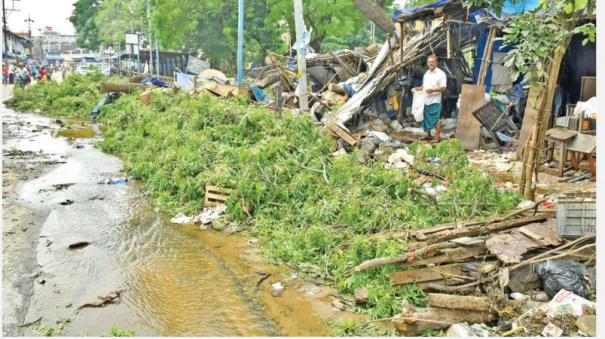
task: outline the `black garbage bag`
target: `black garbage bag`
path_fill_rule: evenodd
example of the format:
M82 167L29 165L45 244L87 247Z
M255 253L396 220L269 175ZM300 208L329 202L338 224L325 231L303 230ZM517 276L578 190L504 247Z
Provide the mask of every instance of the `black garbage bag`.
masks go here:
M562 289L568 290L581 297L587 298L589 294L589 288L585 277L587 273L585 266L578 262L571 260L549 260L537 266L538 274L542 280L543 288L547 295L552 298Z

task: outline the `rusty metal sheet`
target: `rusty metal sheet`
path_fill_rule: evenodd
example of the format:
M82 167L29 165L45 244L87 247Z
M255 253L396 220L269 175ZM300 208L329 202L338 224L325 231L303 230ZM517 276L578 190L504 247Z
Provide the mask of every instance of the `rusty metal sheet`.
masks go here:
M561 244L561 240L556 233L553 219L550 219L543 223L536 223L524 226L509 233L501 234L492 237L485 242L489 252L497 256L498 259L507 264L520 263L524 254L532 250L549 246L556 246Z

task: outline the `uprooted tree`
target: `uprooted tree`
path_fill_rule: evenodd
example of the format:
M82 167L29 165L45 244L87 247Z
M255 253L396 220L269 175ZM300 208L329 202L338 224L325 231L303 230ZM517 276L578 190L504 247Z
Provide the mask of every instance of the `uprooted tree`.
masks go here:
M594 12L596 4L596 0L560 0L550 1L542 0L539 8L533 11L521 14L508 21L502 38L507 45L512 45L513 49L508 53L505 59L505 65L514 69L513 75L515 79L521 74L528 78L532 88L537 89L539 93L536 99L530 103L536 109L537 115L531 135L523 153L523 168L518 193L528 200L533 200L535 196L536 182L541 152L544 146L545 133L551 116L550 111L552 105L561 64L567 48L574 34L582 34L586 37L582 43L594 42L596 38L596 26L592 23L578 24L580 19L591 16ZM468 0L467 3L476 6L486 6L500 13L503 6L503 0Z

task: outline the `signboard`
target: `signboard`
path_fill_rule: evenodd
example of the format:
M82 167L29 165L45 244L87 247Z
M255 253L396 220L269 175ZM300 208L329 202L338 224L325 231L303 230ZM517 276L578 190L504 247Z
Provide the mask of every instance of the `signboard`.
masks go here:
M138 45L139 41L139 38L137 34L126 33L125 36L125 43L127 44Z
M197 75L198 74L202 71L206 69L210 68L210 66L208 62L200 59L193 56L189 56L188 59L186 70L186 72Z

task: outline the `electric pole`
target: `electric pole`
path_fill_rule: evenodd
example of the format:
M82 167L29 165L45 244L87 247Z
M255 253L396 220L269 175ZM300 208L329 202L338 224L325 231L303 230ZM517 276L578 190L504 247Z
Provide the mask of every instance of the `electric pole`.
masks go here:
M240 87L243 83L243 46L244 40L243 42L244 32L244 0L239 0L238 17L238 30L237 63L237 82Z
M305 56L306 52L306 46L305 41L308 33L306 31L304 27L303 12L302 0L294 0L294 10L297 47L297 59L298 71L297 76L299 80L298 85L299 105L300 111L308 111L308 90L307 81L306 60Z
M151 76L153 73L153 50L152 46L153 42L152 35L151 10L150 0L147 0L147 12L149 31L148 45L149 51L149 72Z
M28 23L28 37L31 38L31 23L32 23L35 21L30 18L30 15L28 15L28 18L23 21Z

